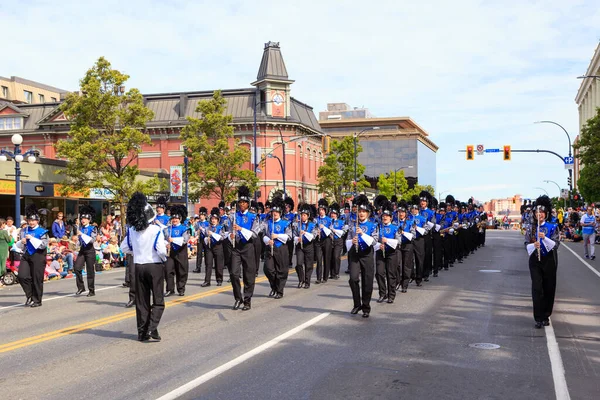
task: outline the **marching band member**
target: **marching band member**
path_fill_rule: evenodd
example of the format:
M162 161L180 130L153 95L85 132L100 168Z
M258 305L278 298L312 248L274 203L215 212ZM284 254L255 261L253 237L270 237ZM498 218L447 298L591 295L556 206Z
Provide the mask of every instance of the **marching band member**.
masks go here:
M187 244L190 237L189 228L182 223L187 217L187 210L185 206L181 205L175 205L170 208L171 220L171 225L165 231L165 240L168 242L169 256L166 263L165 275L166 283L166 292L164 297L168 297L174 294L176 280L177 291L179 296L184 296L185 292L185 286L187 282L189 266Z
M432 205L432 195L427 191L421 191L419 198L419 204L420 206L419 215L425 219L425 227L427 232L424 236L424 247L423 270L423 277L425 282L429 281L429 277L432 271L433 259L433 240L432 233L435 222L435 212L428 207Z
M299 282L297 288L302 288L309 289L313 270L315 251L314 241L316 236L318 235L319 229L316 223L312 221L316 213L314 206L307 204L298 205L298 211L300 215L300 221L294 223L293 227L296 244L296 270Z
M526 232L527 248L529 256L529 266L532 283L533 312L536 330L550 324L549 319L552 313L555 295L557 265L555 257L560 242L558 225L546 221L552 209L551 201L548 196L542 195L536 200L532 211L532 223Z
M396 290L401 289L402 293L406 293L411 278L413 273L414 261L413 241L416 234L415 226L408 217L408 206L405 200L401 200L398 204L397 210L398 216L398 231L401 235L401 240L399 245L398 264L397 281Z
M232 243L230 274L235 302L232 309L236 310L240 308L244 311L251 310L251 299L253 295L255 283L257 265L255 264L254 241L257 239L260 226L259 220L255 214L249 212L250 196L249 188L241 185L238 189L238 207L237 211L232 212L230 218L230 223L232 227L229 238ZM244 285L243 298L240 281L240 277L243 269L243 279Z
M371 310L370 304L373 288L374 269L373 248L378 239L377 225L369 221L370 205L367 197L361 194L354 199L353 203L357 208L357 220L355 224L349 231L346 247L348 248L350 277L349 282L353 297L354 306L350 313L354 315L363 310L363 318L368 318Z
M387 303L393 303L395 298L396 293L395 286L396 286L398 263L397 250L399 240L398 231L398 226L392 223L393 207L390 201L385 200L381 204L381 222L379 226L379 235L380 243L375 244L376 254L376 278L379 290L379 298L376 302L381 303L387 300Z
M33 308L42 306L44 273L46 265L46 255L48 243L48 239L47 230L39 226L40 217L37 208L33 203L27 206L25 213L28 225L20 230L19 239L16 243L16 247L22 251L21 259L19 267L19 282L26 296L25 306L29 306Z
M479 215L480 221L479 234L478 247L485 247L485 242L486 232L488 217L487 212L485 212L484 207L485 206L481 205L479 207Z
M213 267L215 270L215 275L217 286L221 286L223 281L224 261L223 242L227 235L227 226L220 223L220 217L219 208L215 207L211 209L209 225L202 227L203 233L202 233L205 251L205 279L200 287L207 287L211 285L211 278Z
M261 236L261 232L259 232L259 237L254 242L255 261L256 269L256 276L258 276L259 267L261 258L261 252L263 248L263 244ZM251 200L249 210L250 212L255 214L259 222L259 224L261 220L261 216L259 212L258 204L255 200Z
M203 233L204 228L205 228L209 225L209 221L207 219L207 207L199 207L199 219L194 225L196 240L196 266L193 272L196 273L201 273L201 267L205 250L205 243L204 239L206 238Z
M156 217L154 223L158 225L163 229L168 225L170 220L169 216L165 214L167 207L167 199L163 196L157 197L156 213Z
M329 215L331 219L332 240L331 263L330 262L331 268L330 274L332 279L339 279L342 249L344 248L344 238L347 232L348 227L344 219L339 218L340 214L339 204L335 203L331 203Z
M418 287L422 286L422 282L424 274L425 239L426 234L427 236L426 223L427 223L426 219L419 214L419 199L413 200L413 203L411 207L411 212L412 214L409 218L409 223L414 225L416 232L416 236L413 242L413 249L415 260L415 267L413 273L414 279Z
M231 222L229 217L227 213L228 209L224 201L220 201L218 205L220 216L220 224L228 227L228 231L231 232ZM231 269L231 265L232 245L231 241L229 240L223 242L224 262L225 267L229 272ZM231 276L229 280L231 282Z
M284 200L286 205L284 214L282 217L291 223L295 222L298 216L293 212L295 204L293 200L289 196L285 196ZM292 268L293 264L293 260L294 244L293 237L290 237L288 241L287 246L289 252L289 256L288 260L289 264L289 268Z
M87 297L91 297L95 296L95 272L96 252L94 246L98 232L96 227L89 224L94 218L95 212L94 208L86 205L79 206L79 213L80 225L77 234L80 243L80 250L74 264L74 272L76 276L76 283L78 290L75 295L81 295L85 290L82 271L85 263L86 270L88 289Z
M127 222L129 226L126 236L121 244L122 251L134 255L136 277L135 281L136 289L136 309L138 336L138 341L146 341L151 338L158 341L162 340L157 329L165 307L163 294L164 276L164 265L167 258L167 252L163 232L159 224L153 224L156 215L143 193L137 192L132 195L127 207Z
M269 296L279 300L283 297L285 285L288 277L288 254L287 243L292 234L291 230L292 222L282 219L282 215L285 210L285 201L280 197L273 197L271 204L271 219L262 225L261 229L264 233L263 241L270 247L270 251L267 251L264 268L264 272L269 281L271 289Z
M434 220L435 226L431 230L433 250L433 277L438 277L438 271L444 268L444 250L443 239L439 231L442 229L442 223L445 219L445 215L446 209L445 203L441 202L436 207L437 211L434 216ZM434 205L436 202L434 199Z
M331 228L330 230L331 220L327 215L328 207L328 201L325 199L319 199L318 204L318 215L315 219L315 222L319 228L318 234L315 240L315 254L317 265L317 279L314 284L319 284L327 282L330 274L331 252Z

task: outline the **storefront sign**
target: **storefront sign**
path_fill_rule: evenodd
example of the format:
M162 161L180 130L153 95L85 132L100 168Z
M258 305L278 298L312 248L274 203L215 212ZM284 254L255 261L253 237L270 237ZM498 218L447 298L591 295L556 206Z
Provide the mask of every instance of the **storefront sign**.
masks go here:
M16 193L16 185L14 180L0 180L0 194L4 194L15 195Z
M54 184L54 197L63 197L80 199L83 198L88 198L88 194L86 194L82 192L76 191L72 191L67 195L66 196L59 193L61 188L64 186L60 184Z
M90 189L89 198L92 199L112 199L115 197L114 196L113 192L109 190L104 188L105 189Z
M50 197L54 197L54 184L45 183L29 182L22 182L22 195L25 196Z
M183 170L181 166L170 166L170 197L178 197L183 196Z

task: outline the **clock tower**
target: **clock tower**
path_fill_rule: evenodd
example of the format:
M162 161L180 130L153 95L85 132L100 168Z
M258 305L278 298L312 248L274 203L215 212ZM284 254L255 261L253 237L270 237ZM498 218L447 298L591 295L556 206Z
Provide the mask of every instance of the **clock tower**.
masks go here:
M286 67L280 51L280 47L278 42L267 42L265 45L263 54L256 81L251 84L257 88L258 95L257 96L257 114L263 114L268 117L285 119L291 116L290 103L290 86L294 81L289 79Z

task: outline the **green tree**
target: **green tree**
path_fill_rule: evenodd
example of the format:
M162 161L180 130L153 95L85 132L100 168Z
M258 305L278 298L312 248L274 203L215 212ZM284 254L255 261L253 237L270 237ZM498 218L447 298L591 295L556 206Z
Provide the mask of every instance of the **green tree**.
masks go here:
M354 162L355 158L353 136L348 136L340 140L332 140L330 147L330 152L324 160L324 164L319 169L317 174L319 191L338 201L342 201L342 194L348 192L354 192L353 182L354 180ZM358 179L356 191L361 192L365 188L370 186L369 182L364 178L365 166L357 162L356 171L356 175ZM358 143L356 157L363 151L362 147Z
M201 114L200 118L187 117L189 124L182 130L181 137L189 155L189 176L190 190L196 198L206 198L213 196L225 201L232 201L236 196L236 186L244 184L248 186L252 192L256 190L258 180L253 171L242 168L244 163L250 162L251 154L249 149L239 145L239 140L234 139L234 129L231 125L233 117L225 114L227 100L222 96L221 91L215 91L212 99L199 102L195 111Z
M416 184L413 189L409 189L404 193L402 195L402 199L407 200L405 201L410 201L413 195L417 195L417 196L424 190L428 191L431 195L435 197L435 189L433 186L429 185L422 185Z
M577 142L573 147L579 151L577 156L580 160L582 167L577 185L586 202L596 201L600 200L600 184L599 180L600 174L600 108L598 108L595 116L587 120L586 124L582 127L580 136Z
M405 177L404 171L391 171L386 174L381 174L379 177L377 186L378 188L379 194L385 195L388 199L395 194L399 197L408 190L408 183Z
M140 91L134 88L124 92L124 84L130 77L114 69L104 57L100 57L93 67L89 69L81 80L79 93L70 93L60 108L71 123L67 139L58 141L56 145L57 156L68 160L67 167L56 172L64 175L65 179L61 190L62 194L96 188L106 188L113 194L115 202L119 204L121 216L125 219L125 204L133 193L138 190L147 193L155 192L160 189L161 183L157 177L143 182L136 180L139 170L136 161L143 144L151 144L150 136L145 132L145 124L153 118L153 112L145 106Z
M600 202L600 165L596 164L586 164L581 171L579 177L577 184L578 188L584 199L588 204L592 202Z

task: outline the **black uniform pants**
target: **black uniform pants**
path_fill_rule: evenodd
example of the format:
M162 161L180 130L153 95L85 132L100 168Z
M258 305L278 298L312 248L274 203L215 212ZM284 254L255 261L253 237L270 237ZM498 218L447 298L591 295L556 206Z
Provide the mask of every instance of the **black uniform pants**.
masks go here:
M253 240L245 243L240 242L236 242L235 248L232 247L232 252L230 274L235 301L243 301L245 304L250 305L254 290L256 274L256 270ZM243 298L242 295L240 277L242 273L243 268L243 281L244 285Z
M376 278L380 297L385 297L394 301L396 293L396 287L398 264L398 251L386 247L384 257L382 250L378 250L376 253Z
M188 277L189 265L187 246L182 246L179 250L175 251L171 248L169 256L166 263L165 272L166 288L167 292L174 291L176 281L177 293L184 293Z
M399 251L398 260L398 270L398 274L397 278L400 282L401 287L405 289L408 287L409 281L412 275L414 264L414 257L413 242L407 242L405 243L401 243Z
M442 239L439 233L433 231L432 236L433 258L433 271L434 275L437 274L440 269L443 268L443 259L444 251L443 246Z
M280 246L273 248L273 256L269 250L266 257L264 267L264 272L269 281L271 289L278 294L283 295L286 282L287 282L289 267L287 255L288 255L288 250L285 243Z
M201 272L201 268L204 255L205 251L205 245L203 237L199 237L197 242L196 249L196 261L195 272Z
M442 265L444 269L448 269L449 265L453 262L452 257L452 242L453 240L452 235L448 234L450 233L445 233L443 237L441 237L441 240L443 248L444 255L443 256L443 263Z
M136 297L136 277L135 273L136 270L135 265L133 262L133 255L129 254L127 256L127 273L129 284L129 301L135 301Z
M215 270L215 274L216 282L218 283L223 281L224 262L224 253L223 249L224 245L220 241L219 243L210 245L205 247L205 278L204 283L210 283L211 281L213 267Z
M451 240L451 255L452 253L450 264L454 264L459 258L459 252L458 250L459 244L458 237L458 233L455 231L454 233L450 234ZM463 258L461 257L460 257L461 260Z
M555 251L553 250L545 256L541 256L541 261L538 261L537 251L534 251L529 258L529 266L532 283L533 313L536 322L541 322L551 316L555 297L557 265L554 256Z
M459 229L458 227L457 242L457 258L460 262L466 255L465 252L466 242L465 238L466 234L466 230L461 227Z
M343 238L337 238L332 240L331 257L331 271L330 273L332 278L339 276L340 272L341 261L341 257L342 251L344 247L344 242Z
M432 269L433 261L433 246L431 232L423 236L424 242L424 246L423 269L423 277L429 277L431 273Z
M422 282L424 271L425 243L424 237L420 237L415 239L413 243L413 249L415 260L414 274L415 280L418 283Z
M259 238L254 241L255 262L256 268L256 275L258 275L259 268L261 257L262 245L264 244L260 238L260 235Z
M231 241L230 241L228 237L225 238L227 239L223 241L224 264L228 271L231 271L231 259L233 250Z
M305 283L306 285L310 285L312 275L314 266L314 241L309 243L303 243L303 245L297 244L296 247L296 270L298 277L299 283Z
M370 301L372 296L374 275L374 267L373 248L369 246L366 250L357 252L354 244L349 251L349 270L350 274L349 283L352 292L354 307L362 307L363 312L371 312Z
M320 240L318 238L315 243L316 254L317 268L317 280L325 282L329 279L330 271L332 243L330 238L327 237Z
M34 303L42 303L44 274L46 263L46 249L38 250L31 255L27 253L27 249L21 257L18 274L19 283L24 291L27 298L31 298Z
M96 255L95 250L92 245L91 249L85 249L80 251L74 264L74 271L76 278L76 283L78 290L85 290L82 271L85 263L87 278L88 290L93 292L95 289L95 267Z
M164 284L164 269L165 267L163 263L150 264L136 264L134 268L135 272L136 300L135 298L138 334L143 334L156 330L159 323L165 307L163 290Z
M293 262L294 246L294 242L292 237L290 240L288 240L286 244L289 252L288 259L288 266L292 268Z

